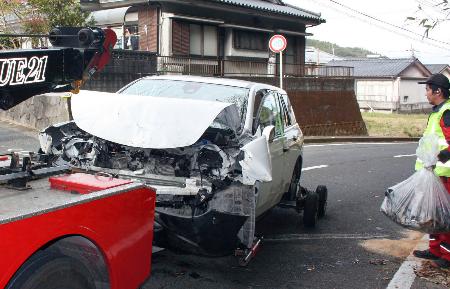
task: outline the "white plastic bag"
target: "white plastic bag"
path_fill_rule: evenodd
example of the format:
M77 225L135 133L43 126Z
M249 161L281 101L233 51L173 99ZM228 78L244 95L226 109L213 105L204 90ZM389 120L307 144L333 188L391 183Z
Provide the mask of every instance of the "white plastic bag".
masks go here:
M386 195L380 210L395 222L410 229L416 230L428 233L437 233L450 232L450 196L439 177L434 174L432 166L436 164L439 151L438 138L435 134L430 134L421 138L419 142L419 146L416 151L417 157L424 163L424 168L416 172L410 177L404 181L390 188L386 191Z

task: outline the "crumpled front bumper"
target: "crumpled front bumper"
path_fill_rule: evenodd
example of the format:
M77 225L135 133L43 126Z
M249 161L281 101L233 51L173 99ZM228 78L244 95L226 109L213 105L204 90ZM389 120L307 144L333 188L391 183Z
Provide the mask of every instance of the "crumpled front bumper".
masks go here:
M154 244L158 246L190 253L211 256L222 256L231 254L237 247L239 243L237 234L249 216L221 212L214 210L210 210L201 215L189 217L162 212L157 210L155 220L163 229L154 236Z

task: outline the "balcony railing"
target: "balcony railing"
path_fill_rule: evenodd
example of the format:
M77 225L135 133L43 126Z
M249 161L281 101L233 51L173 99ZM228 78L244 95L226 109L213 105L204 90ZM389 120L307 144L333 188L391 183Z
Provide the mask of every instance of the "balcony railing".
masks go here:
M233 60L211 59L180 57L164 56L157 56L157 73L168 73L194 75L209 76L279 76L279 64L260 61L247 61ZM340 78L353 77L353 67L328 66L311 64L295 64L285 63L283 66L283 75L295 77L338 77Z

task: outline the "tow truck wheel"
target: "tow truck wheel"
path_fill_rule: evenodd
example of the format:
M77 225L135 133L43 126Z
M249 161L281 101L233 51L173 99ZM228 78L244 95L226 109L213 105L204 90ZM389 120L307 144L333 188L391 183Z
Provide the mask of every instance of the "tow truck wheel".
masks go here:
M327 204L327 187L322 185L318 185L316 189L316 193L317 193L319 198L318 211L318 217L321 218L325 216Z
M305 200L303 214L303 220L304 226L310 228L315 228L318 217L318 211L319 197L317 193L315 192L309 192L306 197Z
M37 253L36 256L31 257L19 270L8 285L7 289L91 289L95 289L96 287L88 271L84 265L78 261L72 258L66 256L46 253Z

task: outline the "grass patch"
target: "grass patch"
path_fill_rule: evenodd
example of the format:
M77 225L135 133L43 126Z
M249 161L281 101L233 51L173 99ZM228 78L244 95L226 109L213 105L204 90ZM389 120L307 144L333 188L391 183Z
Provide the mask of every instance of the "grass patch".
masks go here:
M369 136L378 136L401 137L421 137L426 127L428 116L427 114L405 114L366 112L361 112L362 116L368 130Z

